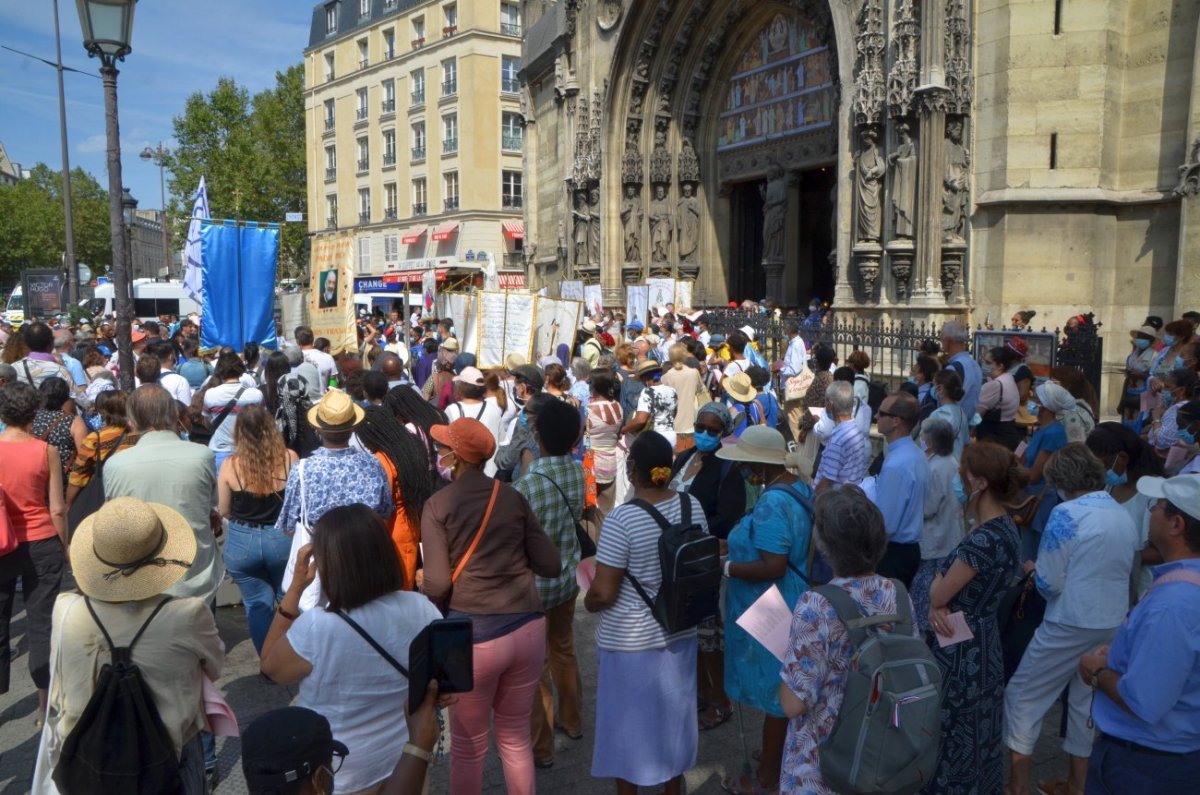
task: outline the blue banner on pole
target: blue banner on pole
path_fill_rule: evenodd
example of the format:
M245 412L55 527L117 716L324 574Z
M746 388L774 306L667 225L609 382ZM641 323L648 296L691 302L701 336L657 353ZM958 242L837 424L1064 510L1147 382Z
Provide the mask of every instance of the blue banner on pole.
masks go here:
M203 295L201 334L201 346L207 348L228 346L240 351L247 342L256 342L262 347L273 349L277 346L274 312L274 291L279 235L279 228L261 227L244 227L205 220L202 224L200 237L202 250L201 263L205 288Z

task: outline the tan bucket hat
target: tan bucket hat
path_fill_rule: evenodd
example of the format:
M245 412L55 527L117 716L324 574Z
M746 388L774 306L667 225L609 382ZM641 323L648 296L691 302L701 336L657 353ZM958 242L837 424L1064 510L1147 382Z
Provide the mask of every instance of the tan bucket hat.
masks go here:
M732 399L740 403L748 403L756 397L758 393L754 387L749 375L744 372L740 372L722 381L722 388Z
M307 413L308 422L315 430L336 432L351 430L363 420L365 413L345 391L331 388Z
M779 465L784 465L788 450L786 440L779 431L763 426L751 426L742 433L736 443L725 446L718 450L716 454L717 458L730 461Z
M118 497L110 500L80 523L71 541L69 555L77 585L84 594L103 601L118 602L141 600L160 594L183 577L195 559L197 544L193 528L181 514L165 505L147 502L131 497Z

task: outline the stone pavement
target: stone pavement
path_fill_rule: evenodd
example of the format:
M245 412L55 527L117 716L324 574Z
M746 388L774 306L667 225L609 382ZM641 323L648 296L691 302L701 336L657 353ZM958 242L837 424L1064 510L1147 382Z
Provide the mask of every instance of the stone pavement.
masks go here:
M25 641L25 616L23 610L12 617L12 643L17 653L13 661L10 693L0 696L0 795L21 795L29 790L39 737L35 730L36 695L28 674ZM612 781L590 778L596 671L594 632L597 618L583 610L581 598L576 616L576 643L585 692L585 737L577 743L558 735L554 768L537 771L539 793L586 795L614 792ZM243 727L264 712L290 704L297 690L272 684L259 675L257 657L247 635L244 611L239 607L218 608L217 623L227 647L226 667L218 683ZM720 781L726 775L736 775L742 767L743 747L737 717L712 731L701 733L697 765L686 774L687 792L707 795L722 792ZM1065 762L1057 739L1060 713L1057 706L1044 723L1043 733L1035 755L1034 780L1065 775ZM246 793L240 770L239 740L224 737L217 742L221 780L217 793ZM499 761L493 747L486 762L484 793L505 792ZM744 718L745 746L749 751L759 747L762 713L747 709ZM448 761L434 768L429 778L428 793L448 793ZM398 706L397 721L404 718Z

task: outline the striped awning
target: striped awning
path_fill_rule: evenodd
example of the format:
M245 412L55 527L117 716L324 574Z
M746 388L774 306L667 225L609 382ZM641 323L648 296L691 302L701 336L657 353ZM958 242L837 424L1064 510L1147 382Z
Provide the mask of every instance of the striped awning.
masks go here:
M438 226L432 234L432 240L439 241L448 240L455 232L459 225L459 221L448 221Z
M524 239L524 230L523 221L513 220L507 220L502 222L503 229L509 238L514 239Z
M401 242L406 245L414 243L426 232L427 228L426 226L420 226L405 231L401 238Z
M498 286L502 289L521 289L526 286L525 273L497 273Z

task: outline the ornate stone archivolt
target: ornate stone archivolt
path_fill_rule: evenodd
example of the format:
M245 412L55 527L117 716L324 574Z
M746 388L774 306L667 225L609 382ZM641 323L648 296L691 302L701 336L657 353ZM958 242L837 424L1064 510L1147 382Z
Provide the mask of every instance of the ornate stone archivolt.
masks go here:
M857 29L855 39L856 58L854 69L854 91L852 103L855 125L875 125L881 122L886 97L883 60L885 51L885 41L881 0L864 0L857 19Z
M917 20L912 0L897 0L894 13L891 36L891 62L887 79L887 103L889 115L894 118L906 115L912 110L913 95L918 83L920 26Z
M945 69L947 86L950 92L948 112L963 115L969 114L971 109L973 76L971 68L970 35L964 0L947 0L946 13L945 46Z

